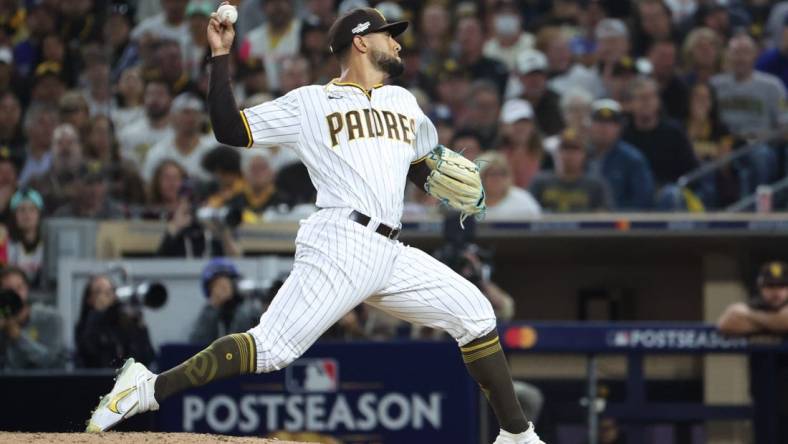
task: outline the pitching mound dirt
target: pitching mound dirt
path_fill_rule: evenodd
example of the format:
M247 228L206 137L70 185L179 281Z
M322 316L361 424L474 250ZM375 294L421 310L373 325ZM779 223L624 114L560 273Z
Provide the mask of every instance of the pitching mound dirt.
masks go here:
M0 443L51 444L107 444L111 443L134 444L205 444L210 443L233 444L304 444L291 441L285 441L256 438L201 434L177 433L128 433L112 432L99 434L77 433L18 433L0 432Z

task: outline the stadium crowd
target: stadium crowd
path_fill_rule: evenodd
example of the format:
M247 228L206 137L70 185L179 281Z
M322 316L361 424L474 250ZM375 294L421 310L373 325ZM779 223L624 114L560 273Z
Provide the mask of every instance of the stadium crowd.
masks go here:
M277 98L302 85L330 83L338 74L338 64L326 45L328 29L338 15L357 6L375 6L390 20L408 19L413 24L399 40L406 72L392 82L409 89L438 128L440 142L479 162L491 220L530 217L545 212L629 211L711 211L723 209L786 176L786 86L788 82L788 3L763 0L480 0L476 1L244 0L240 3L233 60L236 98L245 108ZM7 274L33 288L39 288L43 261L42 221L55 217L162 220L168 224L156 254L165 257L239 256L242 252L232 236L236 224L265 220L297 220L314 210L314 191L305 168L289 149L239 150L219 145L213 136L205 106L210 65L205 29L217 0L0 0L0 262L13 266ZM101 298L111 284L95 277L85 291L81 333L97 326L88 323L90 310L109 302ZM435 214L441 210L425 192L408 186L404 218ZM79 358L85 362L104 362L101 349ZM774 187L774 209L785 209L786 201ZM128 344L150 355L149 344ZM45 359L60 363L58 350ZM31 319L45 319L50 313L40 312Z

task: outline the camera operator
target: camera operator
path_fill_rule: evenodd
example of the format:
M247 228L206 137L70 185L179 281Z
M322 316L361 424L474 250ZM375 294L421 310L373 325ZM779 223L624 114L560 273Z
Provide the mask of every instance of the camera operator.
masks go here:
M765 264L761 267L757 279L758 294L746 303L735 303L728 306L718 320L718 327L721 332L729 335L740 336L764 333L784 336L788 334L788 263L773 261ZM771 418L788 418L788 356L780 353L775 362L758 353L751 353L750 358L750 387L755 411L754 418L756 435L765 428L758 422L769 422ZM778 429L778 442L788 442L788 424L784 421L779 421L775 424ZM777 366L776 386L767 383L768 378L762 376L773 370L770 366L770 361ZM767 437L756 436L755 442L767 442ZM768 405L768 399L777 399L777 405Z
M60 315L52 308L39 303L31 304L29 299L30 287L26 274L20 268L8 266L0 274L0 334L0 358L3 362L0 366L9 369L58 368L65 364L65 353L62 341L61 331L62 321Z
M195 207L194 187L188 183L181 188L175 210L167 225L166 231L157 251L157 256L168 257L200 257L241 256L242 250L233 237L233 229L239 221L221 219L221 211L209 211L208 217L201 220Z
M240 275L233 262L226 258L214 258L205 267L202 274L202 289L207 301L196 320L190 336L191 343L207 344L222 336L234 333L244 332L256 325L263 311L260 301L251 297L245 297L240 294L238 286Z
M115 286L107 275L95 275L88 280L83 292L80 317L76 327L76 334L78 361L79 366L91 368L101 368L116 367L126 358L131 357L146 365L153 361L155 355L140 307L135 304L120 301L117 295Z
M449 212L444 222L444 236L446 243L443 247L434 253L435 257L476 286L489 301L499 322L512 321L515 311L514 299L504 290L491 280L492 267L491 262L491 253L482 249L474 243L475 237L476 221L470 218L465 221L465 227L463 231L457 222L457 213ZM523 381L513 380L515 392L519 402L526 416L536 423L544 402L543 396L540 390L536 387Z

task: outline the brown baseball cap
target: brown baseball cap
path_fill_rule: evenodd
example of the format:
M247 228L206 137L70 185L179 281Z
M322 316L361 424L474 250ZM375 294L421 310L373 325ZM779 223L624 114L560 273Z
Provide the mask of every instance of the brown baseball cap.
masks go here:
M357 8L348 12L336 20L329 30L328 34L329 44L329 50L333 53L337 53L341 51L352 43L353 38L357 35L361 36L378 32L389 32L393 38L401 34L407 29L409 22L405 21L400 21L388 23L386 19L381 12L373 8Z
M759 271L758 280L758 285L762 287L779 286L788 286L788 263L777 261L773 261L764 264Z

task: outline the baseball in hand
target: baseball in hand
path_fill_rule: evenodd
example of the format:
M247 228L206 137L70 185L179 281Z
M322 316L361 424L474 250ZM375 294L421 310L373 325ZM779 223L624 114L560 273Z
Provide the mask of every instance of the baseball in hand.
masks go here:
M238 13L236 7L232 5L228 4L223 4L218 8L217 13L219 20L223 22L228 21L231 23L235 23L238 17Z

